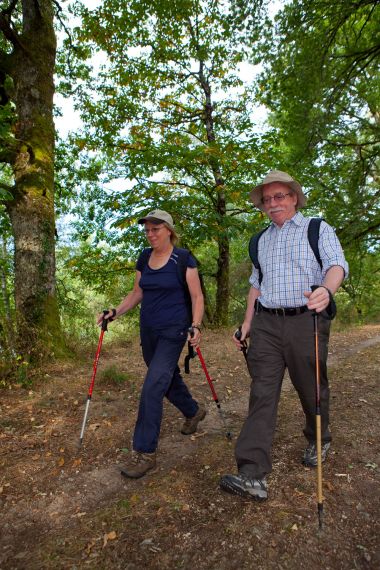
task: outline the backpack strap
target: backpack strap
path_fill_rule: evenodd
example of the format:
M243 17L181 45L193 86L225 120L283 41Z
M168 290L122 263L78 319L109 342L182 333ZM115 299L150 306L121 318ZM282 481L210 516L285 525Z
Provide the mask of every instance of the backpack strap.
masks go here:
M178 255L177 266L178 276L183 286L187 289L186 274L188 265L188 261L190 253L190 251L186 249L180 248L175 247L173 252Z
M144 270L148 263L150 256L152 252L152 248L144 248L142 252L140 254L136 265L140 266L141 264L141 274L143 270Z
M261 284L263 278L263 274L258 259L258 246L259 240L263 233L271 226L267 226L267 227L263 229L255 235L251 237L249 244L249 254L251 259L254 266L259 272L259 284Z
M177 263L177 268L178 276L182 285L186 288L187 286L186 278L186 274L188 263L188 259L190 254L189 250L175 247L172 251L178 256ZM152 248L144 248L144 250L140 253L137 264L141 266L141 270L144 270L148 262L152 252Z
M178 255L177 264L177 271L178 277L184 289L185 295L188 314L191 323L192 315L192 304L191 297L187 283L186 279L186 275L188 264L188 260L190 255L190 251L186 249L180 248L175 247L172 252Z
M318 244L319 240L320 226L324 218L311 218L309 223L308 230L308 238L309 244L319 264L321 269L323 267L321 258L320 256Z

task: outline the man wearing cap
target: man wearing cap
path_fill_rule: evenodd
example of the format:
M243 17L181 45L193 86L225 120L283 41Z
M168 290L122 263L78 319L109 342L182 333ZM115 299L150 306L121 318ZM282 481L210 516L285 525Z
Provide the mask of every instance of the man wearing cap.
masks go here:
M248 295L246 313L241 329L241 338L233 340L240 350L242 340L251 337L247 358L252 381L248 415L236 444L235 454L238 470L238 475L227 474L221 478L220 485L222 489L233 494L258 500L266 500L268 494L266 477L272 470L270 451L276 424L277 410L284 373L286 368L300 399L305 416L304 435L308 442L303 457L303 464L313 467L317 465L315 421L315 349L312 312L318 312L320 391L322 438L322 462L326 459L331 440L329 428L329 392L326 363L327 359L330 321L323 317L323 311L329 306L332 296L338 289L348 272L348 267L339 241L332 227L322 220L320 227L318 245L322 269L308 241L308 228L311 218L304 217L299 210L306 205L306 198L299 183L285 172L274 170L269 173L260 184L253 189L250 194L252 202L269 217L272 223L261 236L258 245L258 259L262 272L261 283L258 270L254 266L250 279L251 288ZM312 285L319 286L311 292Z

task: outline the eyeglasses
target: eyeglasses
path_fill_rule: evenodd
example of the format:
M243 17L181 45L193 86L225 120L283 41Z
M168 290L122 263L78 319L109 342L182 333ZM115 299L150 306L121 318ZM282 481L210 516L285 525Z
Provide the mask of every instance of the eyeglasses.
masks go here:
M153 233L151 234L155 235L165 226L157 226L149 229L145 228L144 231L146 235L149 235L149 233Z
M275 203L282 202L285 198L287 196L292 194L292 192L290 192L285 194L283 193L278 193L272 196L267 196L262 198L261 200L262 204L270 204L272 200L273 199Z

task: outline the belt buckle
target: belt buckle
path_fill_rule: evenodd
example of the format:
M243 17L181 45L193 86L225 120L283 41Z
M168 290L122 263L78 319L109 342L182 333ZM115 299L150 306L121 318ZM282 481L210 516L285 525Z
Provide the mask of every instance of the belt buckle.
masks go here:
M276 310L280 311L279 312L280 316L285 317L285 308L282 307Z

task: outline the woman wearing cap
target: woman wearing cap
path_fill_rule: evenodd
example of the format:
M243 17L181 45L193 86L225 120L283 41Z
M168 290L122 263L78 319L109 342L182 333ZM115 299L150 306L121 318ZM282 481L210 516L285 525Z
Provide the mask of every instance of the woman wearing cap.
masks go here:
M141 303L140 322L140 333L143 356L148 369L141 392L138 415L133 438L133 451L129 462L121 472L126 477L139 478L156 466L156 453L162 418L164 396L182 412L186 419L180 432L187 435L195 432L199 422L203 420L207 411L194 400L182 378L178 365L179 358L187 339L196 347L200 341L204 304L196 262L192 255L186 250L180 249L174 246L178 239L171 215L163 210L155 210L138 220L138 224L144 224L145 233L151 247L143 250L138 259L136 266L136 275L133 289L116 309L115 319ZM193 337L188 334L190 324L193 328ZM100 325L103 314L97 319ZM182 266L185 278L181 278Z

